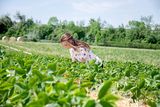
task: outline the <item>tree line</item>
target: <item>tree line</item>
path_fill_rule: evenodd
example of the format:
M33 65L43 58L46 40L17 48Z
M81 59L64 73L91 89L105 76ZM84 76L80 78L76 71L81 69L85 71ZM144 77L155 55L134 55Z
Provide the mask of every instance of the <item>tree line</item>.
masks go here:
M129 21L127 25L125 27L123 24L118 27L113 27L113 26L106 23L106 21L101 21L100 18L96 19L90 19L88 23L88 25L85 25L84 21L80 21L76 23L74 21L60 20L56 17L54 16L49 19L47 24L43 24L37 21L34 21L33 18L26 18L26 16L18 12L17 12L14 20L8 15L4 15L0 16L0 39L4 36L14 37L18 37L21 36L25 38L29 41L36 41L47 40L53 42L59 42L59 40L63 33L68 32L72 34L74 38L85 41L90 44L96 45L111 46L131 47L144 48L152 48L156 49L159 48L160 50L160 25L158 24L154 24L153 21L153 17L151 16L144 16L140 18L140 21L134 20Z

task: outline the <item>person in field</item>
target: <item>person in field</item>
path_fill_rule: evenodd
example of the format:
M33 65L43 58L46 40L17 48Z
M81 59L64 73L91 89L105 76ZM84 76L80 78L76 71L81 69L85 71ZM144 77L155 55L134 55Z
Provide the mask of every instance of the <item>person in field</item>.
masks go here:
M64 48L65 48L69 49L72 61L74 62L75 61L84 62L88 62L92 60L95 60L95 63L100 65L103 66L102 64L102 60L91 51L90 46L86 43L85 42L74 39L70 33L66 33L64 34L63 34L60 40L60 42Z

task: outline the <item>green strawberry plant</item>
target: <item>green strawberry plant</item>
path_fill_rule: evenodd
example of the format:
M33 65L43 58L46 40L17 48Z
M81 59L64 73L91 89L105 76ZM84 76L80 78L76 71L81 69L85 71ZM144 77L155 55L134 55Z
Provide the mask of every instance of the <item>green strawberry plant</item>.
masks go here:
M142 101L152 107L157 107L160 103L160 68L150 65L143 64L139 62L126 62L124 63L116 61L104 62L104 67L95 64L95 60L88 63L73 62L69 59L61 57L55 56L31 55L23 54L25 53L11 51L0 48L0 97L0 106L4 106L15 107L19 106L21 107L25 106L26 107L94 107L98 106L109 107L114 107L117 105L115 103L118 99L118 97L110 93L119 93L123 96L131 97L134 101ZM97 91L97 98L95 99L91 98L88 93L95 89L100 91Z

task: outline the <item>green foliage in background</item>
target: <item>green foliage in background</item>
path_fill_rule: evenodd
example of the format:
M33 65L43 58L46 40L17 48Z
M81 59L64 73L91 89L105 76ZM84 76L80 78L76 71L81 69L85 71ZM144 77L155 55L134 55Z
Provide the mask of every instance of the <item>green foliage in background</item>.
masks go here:
M36 21L36 22L31 18L26 18L26 16L21 14L18 11L15 16L16 20L16 21L12 20L9 15L1 16L0 19L0 39L4 36L9 36L9 37L13 36L17 37L19 36L23 36L29 40L27 41L32 41L47 40L53 42L59 42L59 40L63 33L67 32L71 33L74 37L74 38L85 41L91 44L98 45L109 46L130 47L143 48L147 48L160 49L160 25L158 24L153 24L153 17L151 16L141 17L140 21L133 20L129 21L127 25L125 27L123 24L116 28L115 29L112 25L108 25L106 21L101 21L100 18L96 19L90 19L88 25L85 25L83 21L80 21L76 23L72 21L65 21L67 20L62 21L58 19L54 16L49 19L47 24L41 24L41 23Z

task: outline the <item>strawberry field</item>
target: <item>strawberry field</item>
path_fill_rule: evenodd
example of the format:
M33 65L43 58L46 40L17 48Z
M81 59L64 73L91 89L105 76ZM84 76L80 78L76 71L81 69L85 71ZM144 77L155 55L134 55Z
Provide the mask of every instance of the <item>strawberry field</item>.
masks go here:
M155 66L146 64L139 62L128 62L112 61L104 62L104 66L103 68L95 64L94 65L94 61L89 62L88 64L76 62L72 62L70 59L57 56L43 55L30 55L19 52L8 50L2 47L0 49L0 107L63 107L96 107L100 106L105 107L116 107L116 102L119 98L119 95L123 96L127 98L132 98L133 102L140 101L152 107L156 107L160 106L160 68ZM94 98L90 95L93 91L96 92L96 97Z

